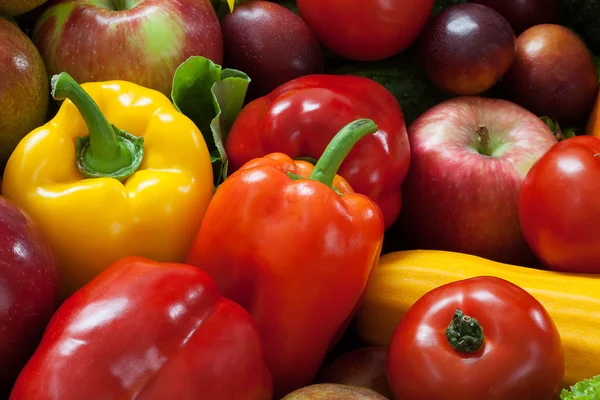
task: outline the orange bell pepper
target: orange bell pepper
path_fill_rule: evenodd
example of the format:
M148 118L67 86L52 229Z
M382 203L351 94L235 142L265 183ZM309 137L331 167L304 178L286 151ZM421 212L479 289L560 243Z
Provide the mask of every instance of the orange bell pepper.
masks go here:
M185 262L198 266L214 278L223 294L246 308L256 322L262 341L266 363L273 377L276 395L280 396L310 383L315 376L329 348L347 325L364 290L372 268L378 261L383 240L384 226L383 214L377 204L364 195L356 193L345 183L341 189L334 186L337 171L346 155L360 138L378 130L373 121L362 119L349 124L336 135L314 168L305 162L295 161L281 153L271 154L248 162L223 182L217 190ZM343 182L337 175L337 183Z

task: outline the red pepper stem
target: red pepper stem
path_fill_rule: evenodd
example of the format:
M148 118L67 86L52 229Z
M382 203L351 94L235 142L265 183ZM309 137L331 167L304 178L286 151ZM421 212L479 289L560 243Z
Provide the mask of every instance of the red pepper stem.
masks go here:
M68 99L75 105L85 122L88 129L88 136L76 138L76 160L79 171L85 178L112 177L121 181L125 180L137 170L141 164L143 156L143 137L137 137L119 129L109 123L95 102L71 76L64 72L51 78L51 88L52 96L58 100Z
M454 314L453 318L446 330L446 338L450 345L457 351L465 353L471 353L479 350L482 346L485 340L483 329L477 320L466 315L459 309L457 309Z
M360 139L367 135L377 132L378 128L374 121L367 119L359 119L350 123L340 130L331 141L316 164L310 176L310 179L316 180L332 188L334 178L342 163L355 145Z

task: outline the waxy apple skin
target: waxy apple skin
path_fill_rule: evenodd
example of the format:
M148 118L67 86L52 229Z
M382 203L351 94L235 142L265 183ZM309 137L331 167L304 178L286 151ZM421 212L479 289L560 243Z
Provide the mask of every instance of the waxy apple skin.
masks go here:
M504 100L473 97L458 97L435 106L417 119L409 128L409 139L411 151L411 165L402 189L404 202L398 224L402 237L411 248L446 250L470 254L501 262L529 266L535 262L535 257L527 245L520 228L518 213L518 198L521 185L530 167L558 141L545 124L532 113L513 103ZM479 125L485 125L489 131L491 156L480 154L480 142L476 130Z
M37 347L47 324L58 306L59 300L59 273L57 259L53 251L34 223L12 202L0 195L0 398L7 398L17 376Z
M32 38L44 60L49 76L66 71L80 83L93 81L124 80L157 90L170 96L174 72L181 63L191 56L203 56L218 64L223 64L223 41L218 18L209 0L122 0L129 9L119 11L106 5L120 3L116 0L102 1L94 0L54 0L40 18L35 27Z

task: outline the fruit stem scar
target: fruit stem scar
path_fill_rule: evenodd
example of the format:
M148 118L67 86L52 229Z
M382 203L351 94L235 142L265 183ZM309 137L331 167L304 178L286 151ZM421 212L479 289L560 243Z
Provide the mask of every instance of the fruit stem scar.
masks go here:
M113 8L114 6L115 11L122 11L127 10L127 7L126 0L112 0Z
M488 128L484 125L480 123L475 130L478 136L479 144L479 153L486 156L491 156L492 152L489 147L490 137Z
M483 329L477 320L464 314L460 309L457 309L454 314L453 318L446 330L446 338L450 345L457 351L465 353L471 353L480 349L484 342L484 336Z

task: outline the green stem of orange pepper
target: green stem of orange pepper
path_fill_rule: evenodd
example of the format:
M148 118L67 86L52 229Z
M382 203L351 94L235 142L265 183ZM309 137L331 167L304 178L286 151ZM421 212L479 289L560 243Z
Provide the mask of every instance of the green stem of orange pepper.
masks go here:
M309 179L320 181L331 188L336 174L344 160L358 141L366 135L377 132L378 128L374 121L367 119L359 119L350 123L340 130L331 141L316 164L314 169Z

